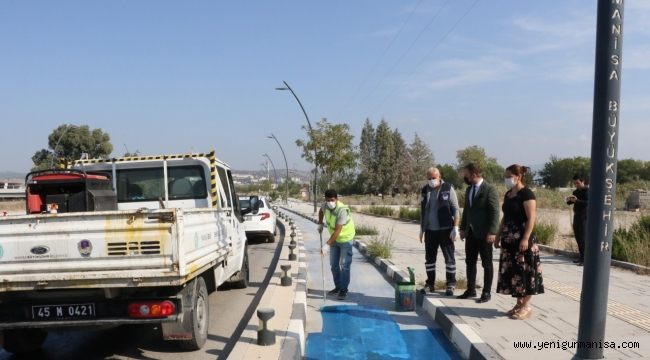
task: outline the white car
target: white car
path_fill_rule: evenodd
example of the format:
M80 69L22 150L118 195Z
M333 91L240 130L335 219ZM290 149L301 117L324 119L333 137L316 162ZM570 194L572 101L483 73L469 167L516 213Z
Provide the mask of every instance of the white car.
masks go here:
M271 243L275 241L275 236L277 232L276 222L277 218L275 213L271 207L268 201L265 197L249 196L240 196L239 199L241 209L252 208L252 212L244 216L244 227L246 235L249 239L252 237L264 237Z

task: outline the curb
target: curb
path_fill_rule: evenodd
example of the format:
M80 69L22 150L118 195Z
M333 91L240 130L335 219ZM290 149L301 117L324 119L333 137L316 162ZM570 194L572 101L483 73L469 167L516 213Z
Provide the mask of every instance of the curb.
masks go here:
M305 345L306 337L305 330L306 326L307 290L307 274L306 251L300 229L296 226L295 230L298 253L298 270L293 277L296 281L296 285L288 328L287 327L286 336L282 344L278 359L302 359L305 353Z
M640 273L650 273L650 267L645 266L613 259L611 261L611 266L619 267L628 270L634 271ZM546 245L538 244L540 250L551 253L568 257L573 258L578 258L578 253L570 251L554 248Z
M497 359L504 359L483 341L477 333L456 314L439 300L432 298L425 297L422 307L428 314L442 329L447 336L458 348L465 359L474 360ZM354 245L364 256L370 260L378 267L394 282L402 282L409 281L409 274L388 260L379 258L371 258L367 253L367 245L358 240L354 240ZM317 219L287 208L282 209L295 214L313 222L317 224Z

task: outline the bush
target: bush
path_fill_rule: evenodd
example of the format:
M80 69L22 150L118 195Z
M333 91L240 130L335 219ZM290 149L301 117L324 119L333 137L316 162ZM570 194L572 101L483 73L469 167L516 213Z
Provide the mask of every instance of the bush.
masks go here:
M421 209L419 208L415 208L415 209L407 207L400 207L399 212L399 218L409 220L414 220L419 222L421 217Z
M612 258L618 260L637 264L645 266L650 266L650 216L642 216L637 223L633 225L628 229L620 228L614 231L613 238Z
M377 257L385 259L390 259L393 246L395 241L392 237L393 231L392 227L389 232L383 233L379 236L375 236L371 239L367 245L367 252L369 256L373 258Z
M383 206L369 206L364 212L374 215L383 216L387 216L391 217L394 215L394 211L391 207Z
M356 235L362 236L365 235L378 235L378 231L375 227L371 226L361 225L359 225L355 227L355 231Z
M557 224L542 220L543 221L537 221L534 228L533 233L536 237L539 244L548 245L552 244L558 231L558 227Z

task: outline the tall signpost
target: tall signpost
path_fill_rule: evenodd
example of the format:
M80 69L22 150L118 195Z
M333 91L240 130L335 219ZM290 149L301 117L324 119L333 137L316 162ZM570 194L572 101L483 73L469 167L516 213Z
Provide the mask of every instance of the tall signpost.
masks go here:
M612 245L613 223L616 195L616 180L619 126L620 116L620 90L623 26L623 0L598 0L593 117L590 180L586 246L579 320L577 357L584 359L603 359L603 343L605 339L605 331Z

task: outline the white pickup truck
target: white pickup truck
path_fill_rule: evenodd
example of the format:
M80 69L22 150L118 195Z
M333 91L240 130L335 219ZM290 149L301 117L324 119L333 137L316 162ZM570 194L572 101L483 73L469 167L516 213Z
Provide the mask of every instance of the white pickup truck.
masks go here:
M228 166L211 154L196 154L85 160L75 162L72 168L31 173L26 178L27 215L0 217L0 328L4 335L4 349L15 354L38 350L46 338L48 329L79 326L99 326L144 323L159 323L165 340L177 340L183 349L200 349L206 340L209 318L209 294L226 281L232 281L236 287L246 287L248 283L247 243L237 196Z

